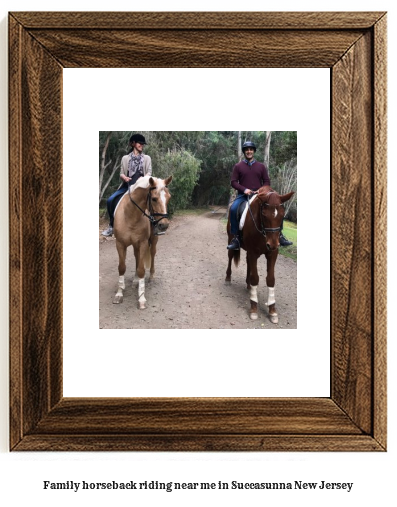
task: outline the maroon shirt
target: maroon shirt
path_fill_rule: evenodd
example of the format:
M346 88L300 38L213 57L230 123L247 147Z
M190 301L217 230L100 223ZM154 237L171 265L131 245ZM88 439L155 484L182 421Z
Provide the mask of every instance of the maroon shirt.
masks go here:
M243 194L246 189L249 189L255 191L264 186L270 186L270 179L268 173L267 167L263 164L257 161L250 164L244 160L234 166L231 179L231 186L237 190L239 194Z

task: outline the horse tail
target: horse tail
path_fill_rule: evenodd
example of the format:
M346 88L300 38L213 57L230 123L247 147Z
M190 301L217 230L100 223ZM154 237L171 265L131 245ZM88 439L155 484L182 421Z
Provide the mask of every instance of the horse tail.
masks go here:
M151 265L151 261L152 259L150 246L149 244L145 255L144 261L145 269L150 269Z
M238 267L240 262L240 250L234 250L233 253L233 258L235 266Z

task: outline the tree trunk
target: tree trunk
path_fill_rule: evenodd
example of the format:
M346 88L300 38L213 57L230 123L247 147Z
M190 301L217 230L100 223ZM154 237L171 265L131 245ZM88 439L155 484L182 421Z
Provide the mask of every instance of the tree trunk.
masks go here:
M103 193L101 194L101 190L104 174L106 167L110 164L110 160L108 164L105 164L106 157L106 153L109 145L110 140L112 136L112 131L109 131L102 151L101 162L101 166L99 178L99 201L101 200L101 196Z
M297 186L297 170L296 161L297 160L293 159L288 162L284 163L279 175L279 188L278 190L280 194L285 194L295 189L295 193L291 199L285 203L285 216L287 216L292 205L297 198L297 194L296 190Z
M238 131L238 147L237 145L238 160L241 161L243 157L242 148L242 140L241 131Z
M103 188L100 188L99 201L99 205L103 197L104 193L111 181L115 173L119 166L120 162L120 157L117 157L116 162L114 165L110 176L103 186ZM107 165L108 165L111 163L109 162Z
M265 145L264 150L264 162L266 166L268 169L269 170L270 151L271 133L273 131L266 131Z

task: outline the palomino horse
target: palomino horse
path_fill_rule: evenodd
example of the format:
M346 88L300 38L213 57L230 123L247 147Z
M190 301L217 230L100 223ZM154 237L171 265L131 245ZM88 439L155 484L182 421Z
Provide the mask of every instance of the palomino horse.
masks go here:
M164 180L148 176L139 179L122 198L116 208L114 219L114 232L119 259L119 277L118 290L113 301L120 304L123 300L123 291L125 287L126 255L128 247L132 245L136 262L136 275L139 279L138 288L138 309L146 309L145 288L145 268L150 268L150 275L149 282L153 277L155 272L154 261L158 239L158 235L164 234L169 225L167 210L167 205L171 196L167 187L172 179L172 175Z
M274 269L278 254L280 231L284 214L284 208L283 203L291 198L294 192L284 195L280 195L268 186L263 186L249 201L249 207L241 234L242 241L241 246L247 253L247 274L246 278L247 288L250 292L250 318L255 321L258 317L258 303L257 288L259 280L257 268L257 260L263 253L267 260L267 275L266 279L268 290L268 302L269 316L272 323L278 323L278 318L275 306L275 278ZM226 282L231 282L231 264L233 258L237 268L240 258L240 250L229 250L228 254L229 258L226 276ZM229 217L227 229L230 244L231 239L230 226L230 215Z

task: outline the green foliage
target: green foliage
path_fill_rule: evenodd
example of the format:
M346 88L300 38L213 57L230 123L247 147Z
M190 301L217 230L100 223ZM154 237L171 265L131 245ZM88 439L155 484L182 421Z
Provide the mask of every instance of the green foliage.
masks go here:
M294 244L286 247L282 247L279 249L279 253L296 261L297 261L297 239L298 241L297 232L297 227L295 223L285 220L283 226L283 235Z
M173 211L188 206L227 205L231 194L230 178L234 166L238 161L238 131L147 131L135 130L145 136L147 143L144 152L152 157L153 176L165 177L173 173L174 178L170 188L172 194L171 207ZM296 176L297 141L297 131L272 131L270 154L269 174L272 186L279 191L291 181L291 177L285 174L292 166ZM100 204L104 206L106 199L119 187L119 168L113 173L114 166L120 164L122 156L130 152L129 139L133 132L117 131L112 132L106 155L106 169L103 181L105 182L113 175ZM241 142L251 140L257 145L256 160L263 162L266 131L241 131ZM109 132L99 132L99 156L100 160ZM296 221L296 200L291 208L290 217ZM297 189L289 187L287 191Z
M178 209L185 209L191 202L193 190L197 183L201 167L201 161L195 158L192 154L185 150L178 151L174 150L163 155L159 160L157 167L155 176L159 177L163 179L171 175L174 177L170 185L170 191L172 198L169 203L169 212L172 213Z
M107 131L99 131L99 171L101 171L102 154L107 140L110 134L109 144L106 151L105 164L105 171L102 183L102 188L104 188L105 182L106 184L111 176L111 179L99 204L102 206L106 206L106 199L117 189L120 184L120 166L122 156L129 152L129 139L132 132L120 131L111 132Z
M274 175L277 176L277 170L292 159L297 159L297 131L272 131L272 139L270 153L270 167L272 167Z
M198 206L211 204L216 205L228 204L231 188L230 183L230 178L233 167L237 161L237 132L233 132L225 131L221 132L217 131L208 131L203 143L203 149L199 156L202 161L202 170L198 184L193 195L193 203Z

